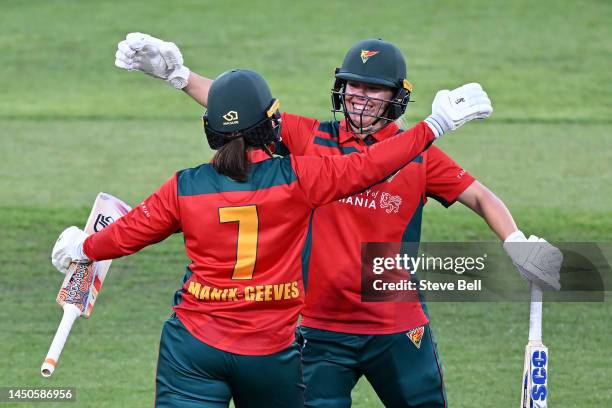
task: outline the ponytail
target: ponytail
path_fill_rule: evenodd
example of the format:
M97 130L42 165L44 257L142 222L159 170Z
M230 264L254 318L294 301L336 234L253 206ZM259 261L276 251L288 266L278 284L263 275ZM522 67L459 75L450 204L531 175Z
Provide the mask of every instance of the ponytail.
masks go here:
M224 145L217 151L212 161L212 165L217 172L240 182L246 182L248 178L248 174L250 162L247 156L245 142L243 137L237 137Z

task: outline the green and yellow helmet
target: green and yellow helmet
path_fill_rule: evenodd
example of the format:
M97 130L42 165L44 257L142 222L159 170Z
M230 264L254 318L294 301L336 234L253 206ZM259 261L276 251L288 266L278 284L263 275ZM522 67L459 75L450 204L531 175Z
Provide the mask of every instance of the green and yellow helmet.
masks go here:
M347 82L352 81L384 86L391 88L395 91L393 97L388 102L386 110L379 115L373 116L380 120L393 121L404 115L412 90L412 86L406 78L406 65L404 56L396 46L386 41L379 39L369 39L358 42L348 51L340 68L336 68L335 75L335 81L332 91L332 112L343 112L348 121L352 122L348 115L346 105L344 100Z
M236 138L243 137L247 146L261 148L280 140L280 122L279 101L273 98L269 87L264 78L255 72L247 70L233 69L222 74L213 81L208 94L208 105L207 110L203 117L204 129L210 147L216 150Z

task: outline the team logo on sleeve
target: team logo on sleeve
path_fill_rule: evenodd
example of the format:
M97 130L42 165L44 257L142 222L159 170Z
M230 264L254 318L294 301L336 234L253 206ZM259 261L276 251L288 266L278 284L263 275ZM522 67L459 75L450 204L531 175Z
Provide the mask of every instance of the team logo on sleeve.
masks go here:
M406 335L418 349L420 349L421 343L424 333L424 326L422 326L413 329L407 332Z
M365 64L371 57L376 55L381 51L362 50L360 55L363 63Z
M398 213L399 210L402 203L402 198L398 195L392 195L386 192L382 192L380 199L380 207L385 208L387 213Z

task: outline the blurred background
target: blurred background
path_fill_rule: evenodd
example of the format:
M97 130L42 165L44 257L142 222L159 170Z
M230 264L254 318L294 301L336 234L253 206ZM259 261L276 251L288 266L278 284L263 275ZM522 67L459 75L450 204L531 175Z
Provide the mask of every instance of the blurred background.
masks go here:
M373 36L393 42L404 52L415 93L404 120L411 125L427 116L437 89L453 88L467 82L480 82L491 96L495 111L489 120L469 125L444 138L438 145L506 202L522 231L554 241L610 241L612 233L612 59L612 4L608 1L404 1L377 3L365 1L143 1L0 0L0 260L0 386L77 387L77 407L152 406L157 349L162 322L170 314L173 292L179 289L186 261L180 235L114 264L90 321L77 321L54 377L43 380L38 371L62 314L54 299L62 279L49 262L50 251L59 233L68 225L83 226L97 192L106 191L135 206L177 170L206 162L211 156L204 139L200 119L204 110L183 93L140 73L129 73L114 67L115 46L128 32L141 31L178 44L190 69L212 78L231 67L250 68L264 75L284 111L329 120L333 73L351 44ZM518 405L524 346L528 335L528 304L516 303L431 303L430 310L443 364L450 407L502 407ZM602 407L612 402L609 367L612 306L608 303L554 303L545 305L544 342L550 349L550 405L561 407ZM459 205L446 210L433 200L426 208L423 224L423 241L496 241L481 219ZM382 406L366 381L361 381L353 393L354 408Z

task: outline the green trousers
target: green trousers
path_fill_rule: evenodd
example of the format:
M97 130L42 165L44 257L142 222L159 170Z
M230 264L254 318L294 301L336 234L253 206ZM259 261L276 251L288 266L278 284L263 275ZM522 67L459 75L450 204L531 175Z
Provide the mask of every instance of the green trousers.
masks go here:
M272 355L256 356L239 355L223 351L210 346L193 337L177 317L173 316L165 322L161 336L156 379L156 407L215 408L227 407L232 397L236 408L259 408L264 407L295 408L304 407L304 392L300 348L297 343L286 349Z
M443 408L447 406L442 376L442 369L439 360L435 342L429 326L425 325L422 329L387 335L356 335L301 327L300 331L304 339L302 351L306 389L306 407L329 408L346 408L352 406L351 391L361 376L365 376L372 386L383 404L388 407Z

